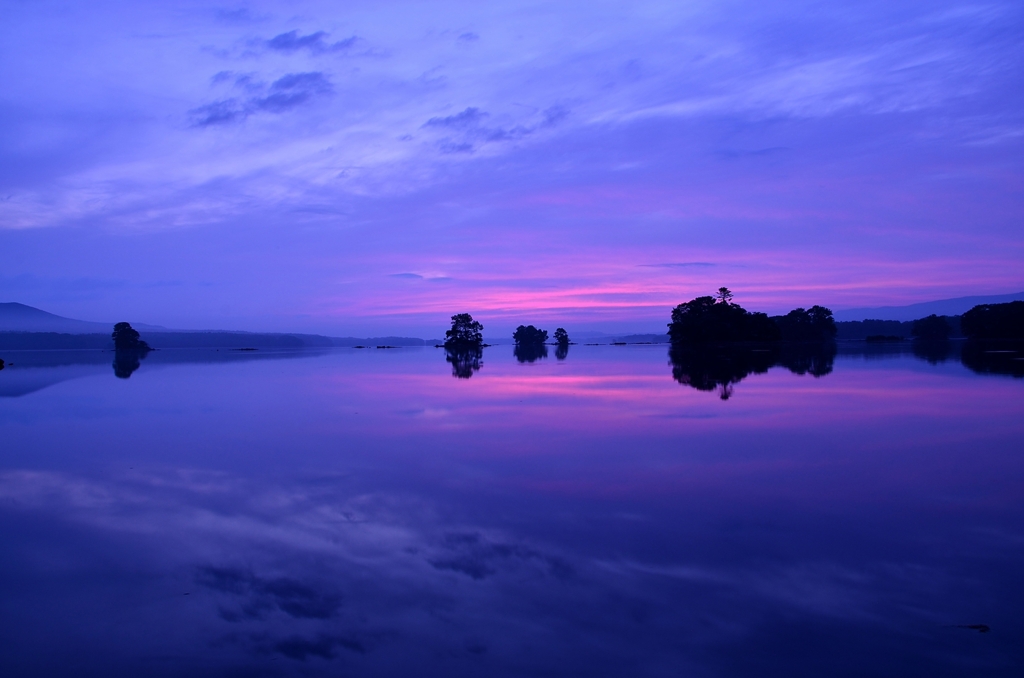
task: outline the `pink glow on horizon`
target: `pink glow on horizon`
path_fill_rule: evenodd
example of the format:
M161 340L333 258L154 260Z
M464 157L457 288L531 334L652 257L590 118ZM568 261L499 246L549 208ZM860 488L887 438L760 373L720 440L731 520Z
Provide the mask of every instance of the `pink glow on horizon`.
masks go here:
M736 292L736 301L749 310L780 314L798 306L825 305L835 310L857 306L898 305L960 295L962 289L950 272L972 275L995 293L1015 292L1016 270L1011 263L1015 253L1009 251L1001 264L989 257L971 267L964 262L946 258L897 263L876 257L838 256L822 261L817 255L788 252L733 253L727 262L716 263L714 253L707 250L677 253L647 254L627 249L618 254L601 250L580 252L566 260L561 255L542 257L522 267L517 256L491 260L486 268L467 260L423 266L419 269L447 271L449 277L438 282L428 280L389 280L376 294L353 297L322 298L309 306L310 315L330 318L357 315L370 318L433 317L443 326L450 314L467 310L482 319L555 322L634 321L663 325L675 304L712 293L723 283ZM711 266L672 267L672 260L700 262L711 260ZM392 270L416 269L412 262L378 263Z

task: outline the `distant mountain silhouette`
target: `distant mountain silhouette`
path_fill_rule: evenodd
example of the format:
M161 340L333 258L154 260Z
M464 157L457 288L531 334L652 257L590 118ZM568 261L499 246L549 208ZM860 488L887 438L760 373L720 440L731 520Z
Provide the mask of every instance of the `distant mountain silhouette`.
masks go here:
M278 348L345 347L387 345L392 346L431 346L440 341L394 336L362 338L350 337L330 337L321 335L285 332L277 333L259 333L223 330L176 330L157 325L132 323L133 327L156 341L150 342L162 348L236 348L241 347ZM110 333L113 323L85 321L63 317L22 303L0 303L0 349L106 349L111 347Z
M993 304L1024 300L1024 292L1010 294L973 296L946 299L901 306L888 306L868 308L858 308L834 311L835 321L851 321L872 319L883 320L911 321L934 314L940 316L952 316L962 314L979 304Z
M68 334L86 334L99 333L108 334L114 322L95 322L72 319L53 314L31 306L15 302L0 303L0 331L9 332L52 332ZM134 323L134 327L141 330L167 331L162 326Z

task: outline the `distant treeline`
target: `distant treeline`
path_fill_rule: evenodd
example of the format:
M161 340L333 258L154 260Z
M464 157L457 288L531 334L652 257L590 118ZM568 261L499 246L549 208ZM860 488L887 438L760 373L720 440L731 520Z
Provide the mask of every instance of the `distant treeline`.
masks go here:
M953 338L965 338L979 340L1024 340L1024 301L1015 301L1010 303L977 305L962 315L950 316L933 315L912 321L871 320L840 322L836 323L838 340L861 340L876 337L896 337L923 340L943 340Z
M836 322L837 333L836 339L841 341L858 340L864 340L870 337L898 337L908 339L914 338L914 324L918 321L876 320L869 319L862 321L844 321ZM935 316L943 321L948 326L948 338L956 338L963 337L960 321L961 316Z

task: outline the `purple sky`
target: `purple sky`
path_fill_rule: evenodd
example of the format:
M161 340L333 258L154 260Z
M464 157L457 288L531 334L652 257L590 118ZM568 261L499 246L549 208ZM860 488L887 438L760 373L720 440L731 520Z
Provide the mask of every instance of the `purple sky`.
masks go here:
M976 4L952 2L775 3L755 2L255 2L238 4L0 1L0 301L19 301L72 317L216 328L439 336L453 312L471 311L491 332L503 334L521 321L576 330L661 331L673 305L727 284L747 308L774 313L819 302L836 309L1024 290L1024 6L1019 1Z

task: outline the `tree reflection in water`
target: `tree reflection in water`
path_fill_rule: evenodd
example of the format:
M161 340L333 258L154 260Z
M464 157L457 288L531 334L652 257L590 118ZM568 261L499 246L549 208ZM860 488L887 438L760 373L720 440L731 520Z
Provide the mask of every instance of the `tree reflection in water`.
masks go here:
M450 346L445 348L446 356L446 361L452 365L452 375L457 378L464 379L470 378L474 372L479 371L482 365L482 347L475 345L463 345L461 346Z
M952 342L948 340L940 339L931 340L927 339L922 339L913 341L913 353L915 357L924 360L933 365L943 363L955 356L955 348Z
M538 344L530 343L519 344L514 347L514 355L519 363L525 363L527 362L532 363L540 359L548 358L548 351L546 345L542 343Z
M832 372L836 350L835 342L757 345L752 346L719 344L715 345L690 345L672 344L668 352L674 380L701 391L718 391L721 400L727 400L733 395L733 387L749 375L766 373L771 367L782 366L797 374L809 374L817 378Z
M1024 342L991 342L968 340L963 347L961 355L962 364L969 369L980 374L1006 375L1018 378L1024 377Z
M120 349L116 350L112 364L115 376L121 379L128 379L140 366L141 360L145 358L150 349L147 347L136 349Z

